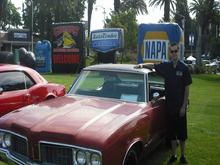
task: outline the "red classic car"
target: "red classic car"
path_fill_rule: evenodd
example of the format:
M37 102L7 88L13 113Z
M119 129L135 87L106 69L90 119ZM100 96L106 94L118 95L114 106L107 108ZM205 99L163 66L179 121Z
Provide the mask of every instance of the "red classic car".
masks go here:
M16 162L17 164L68 165L137 165L143 153L162 138L166 131L165 122L164 97L164 80L154 72L147 69L134 69L134 65L126 64L102 64L84 68L66 96L51 100L35 105L27 106L12 112L0 118L0 157Z
M35 104L45 100L65 95L65 87L62 85L57 84L49 83L38 73L34 70L23 66L7 64L0 64L0 117L9 112L18 108L31 104Z

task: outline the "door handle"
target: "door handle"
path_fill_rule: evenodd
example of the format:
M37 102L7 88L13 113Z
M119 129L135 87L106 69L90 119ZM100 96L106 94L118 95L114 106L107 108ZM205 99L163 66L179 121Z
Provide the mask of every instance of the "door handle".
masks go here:
M29 101L29 99L31 95L29 94L25 94L24 99Z

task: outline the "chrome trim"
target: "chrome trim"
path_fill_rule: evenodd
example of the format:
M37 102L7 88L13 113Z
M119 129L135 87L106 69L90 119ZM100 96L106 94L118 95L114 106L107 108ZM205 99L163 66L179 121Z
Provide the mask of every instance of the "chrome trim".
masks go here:
M76 85L81 78L82 76L82 72L83 72L82 70L78 76L77 76L72 85L67 93L67 95L73 95L73 93L71 93L74 89Z
M100 152L100 151L92 149L81 147L73 145L61 143L52 142L44 141L39 141L39 145L40 143L47 144L55 145L69 147L79 149L88 151L93 152L95 152L101 155L103 154Z
M77 149L84 150L86 153L86 154L87 158L88 158L88 153L87 155L88 152L90 152L90 154L95 153L100 155L101 165L103 164L102 159L102 153L100 151L92 149L81 147L73 145L61 143L52 142L44 141L39 141L38 146L39 144L39 161L42 161L41 155L40 151L41 153L41 149L40 144L45 144L54 145L68 147L72 148L73 152L73 160L76 161L76 157L75 156L77 151L76 151ZM89 161L91 160L87 159L87 162L88 164L88 160ZM89 163L90 164L90 161Z
M115 98L100 97L96 96L82 95L78 94L66 94L66 96L70 97L74 97L74 95L76 96L86 98L84 97L94 98L107 100L111 100L116 101L121 103L125 103L125 102L129 103L140 104L147 103L144 101L145 102L137 101L128 101ZM146 98L145 99L146 101Z
M146 74L146 80L145 78L146 82L146 91L147 89L146 96L146 101L148 104L150 96L149 95L149 91L150 93L149 88L149 80L148 82L149 78L149 76L150 75Z
M24 162L19 159L18 159L12 155L11 155L9 151L4 149L0 148L0 153L4 154L9 160L19 165L41 165L38 163L29 161L28 159L27 162Z
M8 150L1 148L0 149L0 153L4 154L8 159L18 164L19 165L25 165L28 164L24 162L19 159L18 159L12 155L10 153Z
M116 69L105 67L106 68L102 67L104 68L84 68L83 71L104 71L113 72L128 73L143 74L147 74L151 72L153 72L153 71L146 69L147 68L141 69L134 69L132 70L128 68L129 69L117 68Z
M6 149L8 148L4 149L3 147L0 147L0 152L6 155L7 158L16 163L20 165L25 165L28 163L26 163L12 155L9 150ZM29 151L28 148L28 141L27 137L24 136L14 132L8 130L0 129L0 132L4 132L9 133L13 135L17 136L26 140L27 146L27 155Z
M20 137L26 140L27 141L28 141L27 137L24 136L14 132L2 129L0 129L0 131L9 133Z
M149 99L149 94L147 96L147 93L149 93L149 87L147 84L149 83L147 83L148 81L148 74L144 74L144 84L145 98L145 102L147 103Z
M151 144L153 140L153 138L151 138L147 143L146 142L144 146L145 148L149 146L149 144Z

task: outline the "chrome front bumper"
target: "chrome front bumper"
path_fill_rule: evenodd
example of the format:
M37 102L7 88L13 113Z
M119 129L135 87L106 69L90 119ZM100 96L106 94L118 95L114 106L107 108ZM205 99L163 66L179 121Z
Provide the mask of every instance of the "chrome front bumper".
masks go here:
M10 162L10 164L17 165L39 165L38 163L32 162L31 161L25 162L21 160L16 158L16 157L11 154L10 153L9 151L4 149L0 148L0 158L1 158L4 160L2 161L7 160L7 162Z

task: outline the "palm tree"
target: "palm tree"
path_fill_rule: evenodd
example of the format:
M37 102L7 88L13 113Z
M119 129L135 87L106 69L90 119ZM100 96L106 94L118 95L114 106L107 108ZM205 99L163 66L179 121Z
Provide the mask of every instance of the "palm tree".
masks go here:
M91 20L93 8L93 6L96 0L87 0L88 6L88 39L90 36L90 32L91 24ZM87 47L87 54L89 57L89 47Z
M219 2L214 0L193 0L191 4L190 5L190 11L197 16L196 17L196 18L198 22L198 30L197 49L197 60L199 65L201 65L201 54L204 53L208 53L209 37L208 37L210 22L211 24L212 20L218 12L219 4Z
M16 10L18 10L12 2L7 0L1 0L0 3L0 25L2 30L7 30L12 25L13 27L17 27L22 24L21 22L21 18L20 13Z
M114 0L114 11L118 13L120 9L120 4L121 4L120 0Z
M190 32L192 32L191 25L191 19L189 14L189 10L187 2L187 0L182 0L180 1L176 1L176 9L174 13L172 14L174 14L174 18L175 22L179 24L182 28L184 31L185 44L185 48L190 48L188 47L189 45L189 40L187 39L189 35Z
M170 5L172 9L173 10L175 6L176 0L149 0L149 6L156 6L156 7L160 6L160 9L163 5L164 7L164 20L165 22L169 22L170 20Z
M93 6L95 2L95 0L87 0L88 4L88 37L90 34L90 32L91 20L93 8Z
M1 19L4 13L4 9L6 8L7 0L1 0L0 3L0 17Z
M138 14L146 14L148 13L147 6L145 2L145 0L123 0L121 4L121 7L123 11L127 11L132 9L133 10Z

